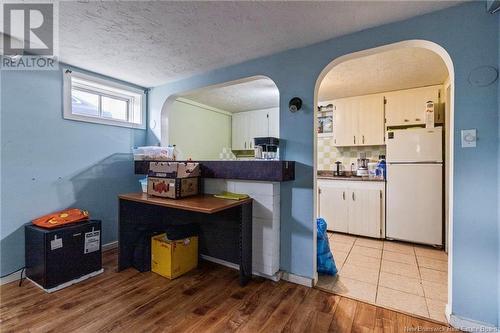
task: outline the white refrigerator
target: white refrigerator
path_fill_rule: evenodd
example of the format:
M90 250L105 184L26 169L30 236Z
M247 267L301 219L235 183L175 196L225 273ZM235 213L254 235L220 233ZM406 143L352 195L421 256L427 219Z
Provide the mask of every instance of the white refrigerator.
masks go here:
M395 130L389 130L386 135L387 151L387 195L386 234L387 238L431 245L442 246L443 224L443 161L442 140L443 136L442 127L438 127L431 129L419 128Z

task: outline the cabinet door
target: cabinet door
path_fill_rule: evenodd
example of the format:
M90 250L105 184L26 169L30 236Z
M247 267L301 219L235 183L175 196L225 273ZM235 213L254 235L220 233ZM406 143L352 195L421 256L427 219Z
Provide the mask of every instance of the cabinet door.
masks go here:
M269 136L279 138L279 108L275 108L277 109L272 109L268 110L269 120Z
M249 141L251 141L251 148L253 148L253 139L256 137L265 137L269 136L269 121L268 114L267 110L260 110L248 112L250 116L250 126Z
M331 187L327 185L319 185L319 209L318 216L324 218L328 226L328 230L348 233L348 221L349 217L348 214L347 193L346 189Z
M232 116L232 150L240 150L249 149L247 145L249 129L248 126L248 116L246 111L241 113L234 113Z
M333 131L334 129L333 142L334 146L350 146L355 145L354 123L356 118L353 111L355 106L350 99L341 99L335 101L334 105L333 118Z
M399 91L396 91L385 94L386 103L385 108L386 126L396 126L405 124L405 100L403 92ZM408 118L406 122L410 122Z
M358 125L358 133L357 137L359 145L383 145L385 140L384 131L384 99L382 95L371 95L367 96L359 97L359 108L357 113Z
M378 238L381 236L382 218L382 194L380 190L372 189L353 189L349 191L349 202L348 206L349 222L348 228L349 233L359 235Z
M425 123L425 110L427 101L434 101L435 103L439 103L439 86L430 86L432 87L427 87L398 91L385 94L386 100L385 110L386 118L386 125L389 126L412 125Z
M411 108L408 112L408 117L412 124L425 124L425 115L426 105L428 101L433 101L436 106L436 113L439 106L439 86L432 86L430 87L426 87L409 90L409 97Z

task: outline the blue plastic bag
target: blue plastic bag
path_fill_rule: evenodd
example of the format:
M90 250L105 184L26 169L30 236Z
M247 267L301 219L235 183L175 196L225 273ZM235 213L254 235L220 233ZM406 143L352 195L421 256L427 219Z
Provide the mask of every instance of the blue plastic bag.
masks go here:
M330 250L327 232L327 225L326 221L322 218L318 218L317 221L317 272L328 275L336 275L338 271L335 264L333 256Z

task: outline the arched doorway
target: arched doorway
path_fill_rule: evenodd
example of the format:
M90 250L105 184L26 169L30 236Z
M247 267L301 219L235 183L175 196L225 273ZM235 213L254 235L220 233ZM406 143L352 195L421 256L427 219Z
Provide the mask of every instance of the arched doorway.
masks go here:
M334 60L325 67L321 72L316 82L314 96L315 114L314 121L317 122L318 112L317 107L320 101L320 88L326 76L336 67L352 60L357 60L392 51L407 49L421 49L430 51L441 59L447 69L448 79L442 83L443 100L445 107L444 112L446 119L444 123L444 131L446 135L444 139L445 153L444 159L445 165L445 172L444 179L446 179L444 190L444 201L443 210L446 212L444 217L445 225L444 230L446 247L448 254L448 258L446 265L448 273L447 280L447 284L446 315L448 320L452 302L452 265L453 249L452 245L453 215L453 143L454 75L453 63L448 53L440 46L432 42L421 40L410 40L365 50L342 56ZM314 205L319 216L318 204L319 200L318 189L318 170L320 170L318 160L318 141L321 137L315 130L314 139L314 194ZM388 129L384 124L384 132ZM381 258L382 256L382 250L379 251ZM368 301L377 304L375 301L367 300ZM380 279L380 266L379 269L379 275L378 279ZM377 294L378 289L376 289L375 294ZM313 231L316 233L316 227ZM377 288L379 281L377 279Z
M230 120L235 115L250 111L272 109L278 109L279 105L279 91L277 86L271 78L261 75L256 75L222 83L203 87L192 90L182 91L168 97L163 104L161 112L161 145L177 144L172 140L171 116L177 102L180 101L191 104L205 110L228 115ZM232 147L235 148L242 148L253 149L253 143L249 142L245 142L243 147ZM273 128L274 133L277 137L278 128ZM276 118L277 125L275 126L279 126L279 118ZM263 137L269 133L261 133ZM278 117L278 112L274 112Z

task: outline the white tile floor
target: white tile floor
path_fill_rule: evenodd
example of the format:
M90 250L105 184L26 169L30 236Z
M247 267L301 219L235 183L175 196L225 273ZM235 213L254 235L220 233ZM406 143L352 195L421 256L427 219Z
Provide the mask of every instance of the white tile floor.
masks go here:
M330 245L339 273L336 277L320 275L317 286L335 293L356 298L361 300L429 318L446 323L445 312L445 307L447 300L447 254L443 251L427 247L391 241L378 240L335 233L329 233Z

